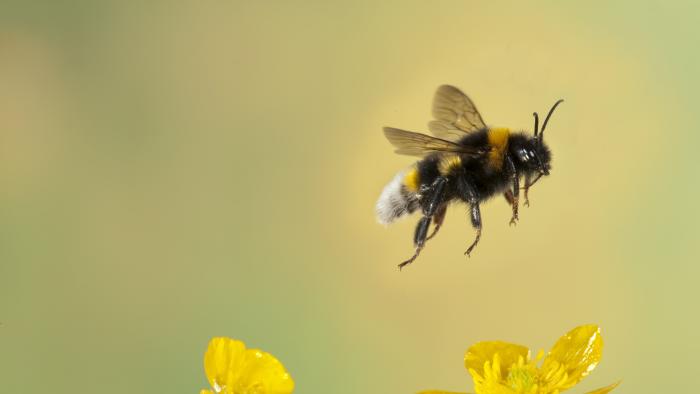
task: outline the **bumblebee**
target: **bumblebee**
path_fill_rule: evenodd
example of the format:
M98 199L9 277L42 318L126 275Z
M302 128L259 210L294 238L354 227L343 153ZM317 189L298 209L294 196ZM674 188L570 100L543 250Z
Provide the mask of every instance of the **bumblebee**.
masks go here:
M414 238L415 252L409 259L399 264L399 269L411 263L418 257L426 242L437 234L445 218L447 205L452 202L465 202L469 207L471 223L476 232L475 238L464 254L469 257L482 236L481 202L502 193L512 209L511 225L517 224L521 177L524 182L524 205L529 206L528 191L541 177L550 174L551 152L543 140L543 135L548 122L555 109L564 100L558 100L551 108L539 130L539 116L534 112L534 135L529 135L524 132L514 132L506 128L493 128L486 126L476 107L467 95L454 86L444 85L438 88L434 98L432 111L434 119L429 124L429 129L434 136L388 127L383 128L385 136L395 147L398 154L417 156L423 158L407 169L399 172L384 188L376 205L377 218L380 223L387 225L402 217L421 209L422 216L415 229ZM434 226L432 233L427 235L432 222Z

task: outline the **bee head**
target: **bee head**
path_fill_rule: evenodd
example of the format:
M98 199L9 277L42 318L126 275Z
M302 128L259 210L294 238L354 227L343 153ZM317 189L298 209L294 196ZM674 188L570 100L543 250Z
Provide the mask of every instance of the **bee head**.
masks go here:
M546 145L540 140L536 138L528 138L526 137L518 143L514 143L511 149L516 162L516 166L525 171L533 173L537 173L543 175L549 175L551 155L550 151Z
M542 175L549 175L551 154L543 139L546 126L551 116L558 105L564 101L560 99L552 106L545 119L541 130L538 130L539 122L538 114L535 111L533 114L535 123L534 128L534 138L528 141L529 143L518 151L515 152L519 160L521 160L527 169L534 172L538 172Z

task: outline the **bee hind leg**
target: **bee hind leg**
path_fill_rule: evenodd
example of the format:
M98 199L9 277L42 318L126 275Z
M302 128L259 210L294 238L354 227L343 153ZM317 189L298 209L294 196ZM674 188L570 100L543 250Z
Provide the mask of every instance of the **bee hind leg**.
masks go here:
M443 222L446 215L446 210L447 206L446 205L442 205L433 216L434 228L432 232L426 239L426 241L429 240L435 236L438 232L441 227Z
M446 206L443 203L445 195L445 187L447 183L447 178L443 177L438 177L423 193L424 196L421 201L421 207L424 215L418 223L415 230L414 239L415 251L412 257L398 265L400 270L407 265L412 263L419 255L427 240L427 234L433 217L436 217L436 228L431 237L434 236L444 220Z
M419 255L425 244L427 233L430 226L431 221L431 217L427 216L423 216L420 220L417 225L415 230L414 239L415 251L412 257L398 265L399 271L405 266L411 264Z

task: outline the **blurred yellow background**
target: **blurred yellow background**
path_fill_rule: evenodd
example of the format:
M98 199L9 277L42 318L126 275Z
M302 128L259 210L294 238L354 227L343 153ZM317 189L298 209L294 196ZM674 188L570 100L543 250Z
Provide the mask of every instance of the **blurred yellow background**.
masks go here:
M696 301L700 299L698 253L698 111L695 107L700 86L700 7L694 2L469 2L256 2L31 2L8 0L0 8L0 392L194 393L207 386L201 356L211 336L228 335L275 354L295 377L298 393L412 393L429 387L465 391L472 385L463 365L463 351L477 340L502 339L546 349L570 328L583 323L601 324L606 345L602 365L574 391L582 392L623 378L619 393L689 392L700 342ZM451 206L444 229L414 264L400 273L395 265L410 255L415 217L386 229L374 222L374 203L385 182L414 159L395 155L380 131L383 125L425 131L434 90L442 83L458 85L472 97L489 125L532 130L532 111L545 112L558 97L566 99L549 124L547 138L554 155L552 175L534 187L518 227L509 227L510 209L500 197L483 205L484 237L470 260L461 255L474 236L464 207Z

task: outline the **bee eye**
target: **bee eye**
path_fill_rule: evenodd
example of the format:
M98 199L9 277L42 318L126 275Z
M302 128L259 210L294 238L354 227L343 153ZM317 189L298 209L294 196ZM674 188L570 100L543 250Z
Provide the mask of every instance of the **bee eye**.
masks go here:
M526 162L528 161L530 157L529 152L524 149L519 149L517 152L518 157L520 161Z

